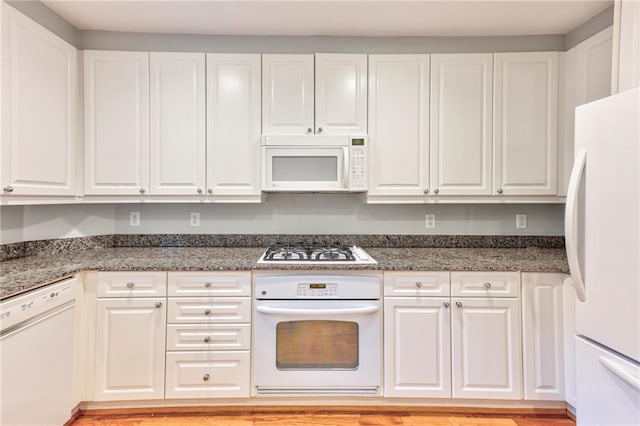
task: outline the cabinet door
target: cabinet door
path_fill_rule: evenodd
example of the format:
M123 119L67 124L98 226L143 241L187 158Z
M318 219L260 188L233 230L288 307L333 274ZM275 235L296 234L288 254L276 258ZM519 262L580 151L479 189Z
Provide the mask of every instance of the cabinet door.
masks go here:
M557 156L558 52L529 52L527 53L501 53L494 56L494 193L506 195L555 195L557 191Z
M452 298L452 364L453 398L510 399L522 399L521 371L522 364L519 299L486 299Z
M385 345L385 397L451 397L450 320L449 298L385 298Z
M423 196L428 189L429 139L429 55L369 55L369 111L370 115L369 132L369 162L370 172L369 195L399 196L413 195Z
M207 188L207 192L216 195L261 195L260 175L260 122L261 118L260 99L260 54L207 54L207 61Z
M367 54L315 54L315 133L320 134L341 134L354 135L367 133Z
M147 399L164 398L165 339L166 307L164 298L139 298L137 299L97 299L96 355L95 366L95 401Z
M166 195L195 195L204 193L205 177L205 55L197 53L161 53L151 52L150 57L150 193Z
M433 54L431 58L431 113L430 164L432 193L440 195L492 195L492 86L493 54Z
M640 2L631 0L620 0L619 44L618 79L618 93L635 87L640 86Z
M267 54L262 56L263 69L262 76L262 128L264 134L302 134L313 133L314 125L314 55L288 54Z
M110 195L136 194L147 193L149 180L149 54L144 52L99 51L84 51L85 169L85 193Z
M563 284L564 274L544 273L522 273L522 310L523 332L524 398L528 400L564 400L564 358L563 345L564 329L563 306Z
M76 49L38 24L2 2L2 60L2 126L1 182L5 194L28 195L74 195L76 170L77 60Z

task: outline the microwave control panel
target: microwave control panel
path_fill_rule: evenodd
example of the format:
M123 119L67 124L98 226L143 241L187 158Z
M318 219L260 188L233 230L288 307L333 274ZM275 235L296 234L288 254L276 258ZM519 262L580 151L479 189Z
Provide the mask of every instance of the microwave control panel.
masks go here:
M365 139L364 137L360 138L351 138L350 151L350 190L367 190L367 179L368 175L367 170L367 149Z

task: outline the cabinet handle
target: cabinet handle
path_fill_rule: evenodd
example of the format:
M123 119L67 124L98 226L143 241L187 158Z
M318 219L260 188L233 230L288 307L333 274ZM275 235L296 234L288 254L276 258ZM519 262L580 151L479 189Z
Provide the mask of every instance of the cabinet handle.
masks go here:
M312 133L313 131L313 129L312 128L308 128L307 131L307 133Z
M204 314L206 315L209 315L211 313L211 309L208 308L204 310Z
M498 188L496 192L499 194L502 194L503 193L503 189L502 188Z
M140 186L139 191L142 195L143 194L146 192L145 188L141 187Z
M211 282L205 282L204 286L207 288L210 288L211 286Z
M203 376L203 381L208 381L210 379L210 375L208 373Z
M12 186L8 185L9 186L5 186L3 189L4 192L10 193L14 191L14 188Z
M213 192L214 191L210 188L208 188L207 192L209 193L207 194L212 194Z
M437 187L434 191L434 194L439 194L439 190Z
M459 308L462 308L463 306L464 305L460 302L456 302L456 306Z
M448 302L443 302L443 307L447 309L450 307L450 303Z
M321 127L318 128L318 133L322 133L323 132L323 128Z
M211 337L210 336L206 336L204 339L205 344L206 343L209 343L211 341Z
M486 290L487 288L487 290L491 288L492 286L493 285L489 282L485 282L483 285Z
M420 283L419 281L415 283L416 287L421 288L422 288L423 285L421 281Z
M134 287L134 282L127 282L126 287L130 289Z
M427 187L424 191L424 194L429 194L429 190Z
M155 304L155 308L160 308L162 306L162 302L156 302Z
M202 194L203 192L201 188L197 188L197 192L198 194Z

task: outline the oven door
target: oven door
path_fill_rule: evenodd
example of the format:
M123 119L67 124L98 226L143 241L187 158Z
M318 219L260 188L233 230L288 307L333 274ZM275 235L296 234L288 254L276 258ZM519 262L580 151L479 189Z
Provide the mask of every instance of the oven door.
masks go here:
M258 300L255 305L254 347L254 395L267 394L360 394L379 395L381 387L381 308L379 300L352 301L348 300Z
M307 147L298 147L266 146L262 148L263 166L263 191L348 191L348 184L347 179L348 147L326 147L321 146Z

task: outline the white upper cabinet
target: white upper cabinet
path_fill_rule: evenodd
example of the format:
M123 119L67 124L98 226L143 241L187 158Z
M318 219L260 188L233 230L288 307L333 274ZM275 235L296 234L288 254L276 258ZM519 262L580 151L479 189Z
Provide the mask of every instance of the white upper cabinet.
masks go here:
M143 194L147 192L149 187L149 54L145 52L99 51L85 51L84 56L85 167L85 193L106 195Z
M431 131L430 146L431 168L430 188L433 195L492 195L492 88L493 54L432 54L431 59Z
M616 4L619 8L619 19L618 26L615 28L619 30L619 42L618 57L616 62L618 74L618 91L621 92L636 87L640 86L640 3L636 0L616 0Z
M315 134L350 134L354 135L367 133L367 55L361 54L315 54L316 81L315 94Z
M314 58L312 54L304 55L283 54L273 55L262 55L263 66L262 79L262 126L264 134L300 134L313 133L314 125Z
M214 195L247 196L261 196L260 178L260 122L261 118L260 87L261 64L259 54L207 54L207 192ZM275 66L276 72L283 72ZM279 84L287 84L279 79Z
M262 58L262 132L266 134L367 134L367 125L366 99L367 95L367 55L361 54L310 54L264 54Z
M204 193L205 177L205 53L161 53L151 52L150 60L150 194L195 195Z
M1 182L3 194L28 195L76 195L76 185L77 79L77 52L75 48L38 24L2 2L1 34L2 52L1 64L2 86L1 107L2 111Z
M392 196L422 196L428 191L429 167L429 55L369 55L369 195Z
M524 53L500 53L494 55L494 193L506 195L555 195L557 191L557 153L558 67L558 52L528 52Z

